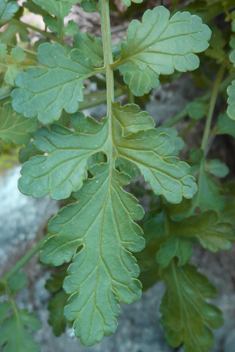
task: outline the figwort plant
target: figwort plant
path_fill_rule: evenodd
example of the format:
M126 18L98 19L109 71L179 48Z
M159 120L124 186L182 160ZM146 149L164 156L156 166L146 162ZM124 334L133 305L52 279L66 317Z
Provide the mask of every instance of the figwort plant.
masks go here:
M170 11L162 5L148 10L148 1L136 0L122 0L129 16L138 11L144 12L142 19L130 21L125 41L112 46L110 20L110 11L118 11L114 1L104 0L81 1L83 11L100 13L101 37L79 31L78 23L64 20L77 0L27 0L20 6L14 1L0 0L0 23L2 27L0 49L1 84L0 93L0 141L4 150L7 142L17 148L22 166L19 188L23 194L37 198L49 195L55 200L64 200L62 210L48 222L48 233L0 280L0 293L9 297L0 303L0 344L5 352L36 352L40 350L29 331L40 330L40 324L33 313L18 308L13 295L26 285L26 276L20 269L40 250L40 262L59 267L45 285L53 294L48 306L50 313L49 321L56 336L65 331L67 325L73 326L75 334L85 346L91 346L116 331L121 301L128 304L140 300L142 292L162 280L167 287L160 307L162 324L166 332L166 340L171 347L183 345L185 352L207 352L213 345L212 329L219 328L223 323L222 312L206 300L216 297L217 289L189 262L196 242L211 252L230 249L235 237L235 188L233 182L226 182L222 190L220 178L226 177L230 169L218 159L210 160L207 156L212 141L210 135L228 134L235 138L235 0L207 0L193 2L177 11L178 1L174 0ZM182 72L191 71L196 85L206 89L204 95L188 104L186 108L165 124L156 129L154 121L144 109L152 89L178 78ZM205 126L200 146L191 150L187 163L176 157L185 144L183 139L198 122ZM45 31L21 21L24 8L43 17ZM107 103L107 115L100 121L84 115L81 110ZM29 28L41 34L32 49L27 45ZM180 138L174 124L188 116L189 123ZM145 215L135 196L147 196L149 212ZM147 189L137 180L141 174L151 188ZM96 84L97 92L89 93L90 81ZM69 36L74 38L72 46L65 41ZM228 109L226 105L226 88L228 93ZM220 15L220 27L216 26ZM220 105L215 109L219 97Z

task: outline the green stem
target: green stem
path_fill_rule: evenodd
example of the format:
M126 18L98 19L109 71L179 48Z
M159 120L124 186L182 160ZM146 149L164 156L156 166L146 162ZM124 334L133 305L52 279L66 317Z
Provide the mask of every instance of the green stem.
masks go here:
M79 105L79 109L82 110L84 110L92 107L97 106L106 102L107 101L106 94L105 92L105 95L100 98L90 101L84 102ZM121 96L126 93L121 89L117 89L114 93L114 97L116 98Z
M101 13L101 27L103 44L104 62L104 66L106 69L106 82L107 104L107 116L109 120L109 133L110 145L112 145L113 132L112 109L112 104L114 101L114 79L113 70L111 66L113 63L113 59L111 39L111 29L110 25L109 6L109 0L99 0L99 2ZM110 159L109 157L111 171L113 167L113 158L112 147L110 153Z
M38 253L41 248L41 247L45 240L47 240L51 235L52 234L48 234L45 236L28 252L26 254L12 269L5 274L1 281L5 281L7 282L11 276L17 273L20 269L24 267L27 262L35 255Z
M216 102L220 89L220 85L223 77L224 75L225 69L224 65L222 65L219 70L218 73L216 80L215 80L212 92L210 101L209 110L207 116L206 124L203 136L201 147L201 149L205 151L207 144L208 139L210 132L213 115Z
M129 87L128 85L127 88L127 95L128 103L133 104L135 104L135 100L134 96Z
M16 19L12 19L11 21L21 25L22 27L32 29L34 31L39 33L48 38L52 40L60 43L60 39L58 38L54 35L50 33L43 30L39 29L38 28L26 23L19 21L21 20Z
M188 125L181 134L180 137L183 138L185 137L196 124L198 121L199 120L193 119L192 119Z

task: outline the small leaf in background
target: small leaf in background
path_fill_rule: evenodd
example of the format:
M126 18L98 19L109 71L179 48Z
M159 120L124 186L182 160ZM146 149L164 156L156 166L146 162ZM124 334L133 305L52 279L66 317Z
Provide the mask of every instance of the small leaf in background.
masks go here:
M12 276L7 283L9 288L11 292L11 294L13 294L18 291L19 291L25 287L27 280L26 276L23 272L19 272Z
M143 0L120 0L125 4L123 5L130 6L131 4L131 2L136 3L138 4L143 2Z
M23 62L26 57L26 55L21 47L16 47L12 49L10 53L12 58L18 63Z
M96 12L98 11L97 6L97 4L91 1L87 0L83 0L82 2L81 0L81 5L84 11L87 12Z
M206 302L207 297L211 299L217 297L217 290L209 281L205 276L198 272L195 266L188 264L182 267L176 266L176 261L172 261L171 265L164 269L163 274L163 279L166 285L166 291L159 310L162 314L161 322L166 332L166 341L171 347L176 348L182 344L185 352L207 352L214 344L214 336L208 325L214 329L220 328L223 324L222 312L215 306Z
M226 54L224 48L226 44L226 40L223 38L223 34L221 30L217 27L215 26L211 26L212 34L210 41L209 40L210 47L205 51L205 55L213 59L215 59L220 63L223 61Z
M15 351L20 352L40 352L40 348L38 344L34 341L32 336L28 331L28 329L35 331L41 329L41 325L39 321L38 321L33 313L30 313L26 310L21 310L16 307L12 314L9 318L5 319L1 326L0 333L0 346L3 346L2 352L11 352Z
M144 70L139 70L132 62L128 62L120 67L120 71L123 75L124 82L129 86L132 92L135 96L142 96L145 94L149 93L152 88L157 88L160 84L159 79L159 75L157 74L152 70L148 67Z
M19 6L16 1L1 0L0 3L0 26L2 26L13 18L14 14L18 11L19 7Z
M120 63L126 64L128 62L133 64L131 71L135 65L134 76L135 78L137 69L141 75L141 71L150 70L158 74L172 74L175 69L181 72L191 70L195 70L199 65L199 59L195 54L203 51L209 47L208 41L211 36L211 32L208 26L202 23L201 17L193 16L188 12L178 12L170 18L170 12L162 6L158 6L152 10L148 10L144 13L142 23L136 20L131 22L127 31L127 41L122 43L122 51ZM148 92L143 84L134 90L139 89L138 95L140 95ZM150 88L149 74L147 83ZM128 79L131 83L131 77L128 76Z
M157 131L160 135L160 133L165 133L169 135L172 139L174 143L174 147L175 149L172 155L178 155L181 150L185 147L185 143L183 139L184 138L182 138L178 136L178 132L175 128L171 127L167 127L159 126L158 128L157 126Z
M30 159L31 157L39 155L43 155L44 153L36 148L32 142L31 142L24 147L20 149L19 154L19 162L22 164Z
M35 119L25 118L23 115L19 114L13 110L11 103L5 103L3 107L0 107L0 137L4 140L9 143L15 143L19 145L25 144L29 143L30 139L30 133L35 131L37 125Z
M64 315L64 307L66 306L69 296L69 295L65 293L62 287L65 278L67 273L67 266L63 267L59 267L56 273L51 274L51 278L46 281L45 288L54 294L49 300L48 309L50 313L50 317L49 318L48 323L52 326L53 332L57 337L61 335L65 330L68 322Z
M50 318L49 316L48 322L52 327L54 335L58 337L63 333L65 332L68 322L65 316L64 315L64 309L67 304L69 296L70 295L66 294L64 290L60 290L60 291L56 293L53 297L50 298L48 306L48 309L50 313Z
M19 75L16 80L16 84L19 88L14 90L12 94L14 109L18 112L24 114L25 117L34 117L38 116L39 121L47 124L59 119L63 108L69 113L73 113L77 111L79 106L79 102L83 101L83 82L86 77L93 73L90 59L85 57L79 50L73 49L70 53L70 57L68 57L63 47L57 43L51 44L45 43L39 46L38 53L38 58L41 63L49 68L48 69L34 68L30 68L24 73Z
M190 117L190 118L197 119L197 120L205 116L208 111L208 104L205 103L205 102L198 100L199 101L195 101L188 104L186 108L188 113Z
M181 266L185 265L189 259L190 259L193 254L193 247L192 242L188 239L181 237L171 237L167 242L163 244L157 254L156 258L158 263L164 268L168 266L173 258L176 257L178 258L178 265Z
M70 20L67 25L64 30L64 34L72 37L78 32L79 28L78 24L72 20Z
M234 121L230 118L229 118L227 114L220 114L219 117L217 125L217 128L215 132L217 134L228 134L235 138L235 121Z
M83 52L86 57L89 57L93 65L94 66L98 66L102 65L104 60L103 57L103 48L102 39L99 37L94 37L92 34L79 32L79 33L75 35L73 44L75 48L77 48Z
M204 166L205 171L208 172L213 175L220 178L226 177L229 173L229 169L226 164L222 163L220 160L216 159L212 160L206 160Z
M209 250L214 253L218 252L220 250L227 250L232 248L232 244L235 240L235 230L231 223L224 221L223 216L221 220L220 219L218 213L214 211L209 210L199 214L193 215L179 222L174 222L175 233L179 236L188 238L192 237L196 237L197 239L204 248Z

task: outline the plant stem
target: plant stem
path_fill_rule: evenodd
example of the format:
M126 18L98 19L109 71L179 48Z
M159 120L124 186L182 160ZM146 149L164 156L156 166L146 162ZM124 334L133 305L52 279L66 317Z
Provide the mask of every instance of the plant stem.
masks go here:
M107 104L107 114L109 126L109 130L110 152L109 158L110 168L110 175L112 175L113 165L113 153L112 149L113 139L113 132L112 109L112 104L114 101L114 79L113 70L111 66L113 63L113 59L111 39L110 14L109 16L109 0L99 0L99 2L101 13L101 27L103 44L104 62L104 66L106 69L106 82Z
M45 240L47 240L51 235L52 234L48 234L45 236L28 252L26 254L11 270L7 272L2 279L4 281L8 281L11 276L17 273L20 269L24 267L27 262L35 255L38 253L41 247Z
M180 137L183 138L186 136L195 125L198 121L197 119L192 119L188 125L181 134Z
M106 92L105 95L97 99L90 101L84 102L79 105L79 109L82 110L84 110L92 107L97 106L101 104L106 102L107 98L106 97ZM125 92L121 89L117 89L114 93L114 97L116 98L121 96L125 94Z
M205 151L208 139L210 132L213 115L216 102L220 89L220 85L223 77L224 75L225 68L223 64L219 69L217 77L214 83L214 85L211 96L208 114L207 117L206 124L203 136L201 147L201 149Z
M129 87L128 85L127 88L127 95L128 103L133 104L135 104L135 100L134 96Z
M21 25L23 27L31 29L34 31L39 33L48 38L52 40L60 43L59 37L58 39L55 35L54 35L46 31L39 29L38 28L26 23L19 21L21 20L16 19L12 19L11 21Z

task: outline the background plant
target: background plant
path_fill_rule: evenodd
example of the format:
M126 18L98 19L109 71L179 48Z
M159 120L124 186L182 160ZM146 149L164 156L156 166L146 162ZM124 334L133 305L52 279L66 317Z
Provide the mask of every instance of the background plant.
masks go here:
M142 287L145 291L160 280L165 282L166 290L160 309L167 342L172 347L183 345L184 349L191 352L208 351L213 345L213 335L210 328L219 328L223 323L222 312L206 300L217 297L217 289L190 262L196 241L204 248L213 252L230 249L234 238L234 182L220 182L230 171L220 160L208 158L214 135L228 134L234 137L235 73L235 12L234 0L193 2L177 11L178 1L173 1L171 12L161 5L147 10L140 21L132 20L128 26L126 41L112 46L109 4L112 11L119 11L115 4L106 0L81 2L84 11L100 12L102 37L96 37L89 33L82 33L74 21L64 21L76 1L60 0L28 0L21 6L13 1L0 0L0 22L2 26L0 50L1 78L0 138L6 155L6 142L15 150L20 146L19 159L23 165L18 187L22 193L38 198L49 194L54 200L65 200L67 205L49 222L47 235L1 279L1 294L9 297L0 304L0 343L5 351L40 351L27 328L35 331L41 327L34 315L18 308L14 300L14 294L25 286L26 278L20 270L41 248L40 259L42 263L59 267L45 286L53 294L48 307L51 313L49 321L56 336L64 332L67 324L73 325L76 335L86 347L115 332L120 311L119 302L131 303L141 298ZM185 109L168 122L156 129L154 121L144 109L152 89L164 82L176 79L185 71L192 71L195 84L206 90L205 94L191 102ZM45 24L45 30L34 29L44 36L32 48L27 46L29 25L21 22L24 7L42 16ZM191 150L187 160L181 161L177 156L184 146L183 139L198 122L204 125L204 131L200 145ZM82 110L103 103L107 103L107 116L100 121L84 116ZM148 2L123 0L124 5L129 6L125 16L147 8ZM188 115L190 120L181 137L173 126ZM142 193L147 198L149 211L145 214L136 198ZM151 192L138 184L140 174L151 184ZM89 94L89 82L96 82L98 92ZM66 36L74 37L72 46L64 41Z

